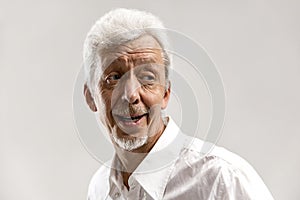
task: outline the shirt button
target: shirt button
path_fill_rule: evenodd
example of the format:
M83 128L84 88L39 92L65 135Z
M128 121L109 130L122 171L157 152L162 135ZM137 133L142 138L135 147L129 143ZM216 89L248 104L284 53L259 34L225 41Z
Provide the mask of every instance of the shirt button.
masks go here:
M130 186L130 190L134 190L136 186L133 182Z
M114 198L119 198L120 197L120 193L118 192L117 191L114 195Z

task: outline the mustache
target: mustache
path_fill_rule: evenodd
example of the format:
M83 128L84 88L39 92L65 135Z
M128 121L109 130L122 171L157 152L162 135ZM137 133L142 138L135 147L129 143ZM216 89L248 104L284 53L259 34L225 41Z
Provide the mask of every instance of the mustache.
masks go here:
M145 107L141 106L128 105L126 106L122 105L124 106L119 106L116 108L112 109L112 113L113 115L126 116L138 116L142 115L150 113L148 112L151 110Z

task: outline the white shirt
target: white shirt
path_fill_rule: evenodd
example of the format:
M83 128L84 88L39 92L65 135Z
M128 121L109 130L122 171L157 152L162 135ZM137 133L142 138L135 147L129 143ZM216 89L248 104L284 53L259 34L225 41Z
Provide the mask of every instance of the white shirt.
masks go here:
M200 200L245 200L249 199L254 200L273 200L272 196L259 176L256 172L245 160L223 148L215 146L209 153L204 153L212 145L195 138L192 138L181 133L178 127L170 117L167 127L163 133L149 153L129 178L129 191L123 184L122 177L118 171L106 166L114 166L119 163L115 159L100 167L91 180L88 191L88 200L105 200L118 199L122 200L126 199L133 200L148 199L163 200L182 200L186 199L191 200L195 199Z

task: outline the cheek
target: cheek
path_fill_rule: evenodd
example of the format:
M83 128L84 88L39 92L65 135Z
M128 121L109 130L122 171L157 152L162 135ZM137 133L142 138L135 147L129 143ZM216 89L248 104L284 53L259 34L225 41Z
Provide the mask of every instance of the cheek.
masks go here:
M101 93L101 99L103 108L101 110L100 115L106 115L106 119L107 117L111 122L111 106L112 96L110 91L103 90Z
M161 88L163 87L154 87L150 89L144 89L141 93L142 100L148 107L152 107L157 105L157 106L162 104L164 95L164 89Z
M113 128L115 123L113 117L111 113L111 96L112 96L110 91L107 91L103 90L101 94L102 108L99 112L100 118L103 124L108 128L109 132L112 132L112 128Z
M111 102L111 93L106 91L102 91L101 95L103 103L104 103L105 109L110 108Z

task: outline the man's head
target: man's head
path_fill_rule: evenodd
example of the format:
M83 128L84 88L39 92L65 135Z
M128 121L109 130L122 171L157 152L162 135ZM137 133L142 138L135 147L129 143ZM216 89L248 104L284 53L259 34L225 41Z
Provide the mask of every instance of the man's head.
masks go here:
M103 16L92 28L87 37L84 47L84 64L86 75L85 95L88 104L93 111L98 111L101 121L107 128L114 143L126 150L132 150L137 149L147 143L150 138L154 138L161 134L164 128L163 120L161 116L161 110L166 108L170 94L168 75L170 61L169 56L165 50L167 43L162 23L154 16L148 13L135 10L120 9L116 9Z

